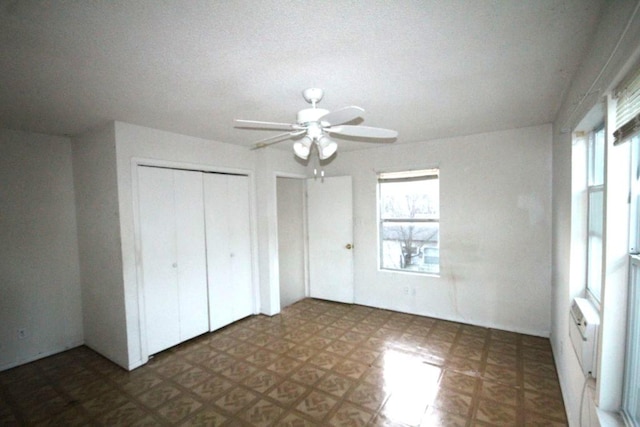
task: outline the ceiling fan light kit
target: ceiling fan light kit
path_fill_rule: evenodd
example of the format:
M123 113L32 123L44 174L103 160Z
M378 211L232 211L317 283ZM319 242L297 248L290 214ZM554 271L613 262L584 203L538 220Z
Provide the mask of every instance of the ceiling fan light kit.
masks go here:
M324 160L332 156L336 152L338 147L336 142L331 140L327 136L323 136L318 139L316 143L318 148L320 160Z
M305 136L301 141L295 142L293 146L294 152L297 156L303 159L307 159L310 153L312 141L310 138Z
M325 109L317 108L317 104L323 97L324 93L322 89L316 88L310 88L303 91L303 98L313 106L297 112L296 123L291 124L249 120L235 119L236 127L261 129L288 130L288 132L261 140L254 144L253 149L263 148L282 141L300 136L305 135L301 140L294 143L293 147L295 155L305 160L309 158L313 143L317 146L319 159L324 160L329 158L337 152L338 145L325 134L343 135L368 139L382 139L391 140L397 137L398 133L394 130L345 124L363 116L365 110L356 106L350 106L331 112Z

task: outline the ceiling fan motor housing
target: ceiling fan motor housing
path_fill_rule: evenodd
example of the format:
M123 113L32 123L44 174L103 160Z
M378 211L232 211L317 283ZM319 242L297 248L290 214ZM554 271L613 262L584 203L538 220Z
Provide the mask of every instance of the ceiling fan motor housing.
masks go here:
M314 122L318 122L320 118L324 116L330 112L326 109L314 108L308 108L301 110L297 113L297 124L303 125Z

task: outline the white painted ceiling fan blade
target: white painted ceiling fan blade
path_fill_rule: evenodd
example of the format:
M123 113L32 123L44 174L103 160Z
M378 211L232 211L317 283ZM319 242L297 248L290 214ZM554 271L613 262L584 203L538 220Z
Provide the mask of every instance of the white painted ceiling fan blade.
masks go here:
M395 138L399 135L397 131L388 129L363 126L343 125L341 126L335 126L325 129L328 133L350 136L368 138L375 138L388 139Z
M276 129L285 130L300 129L300 126L296 124L259 121L252 120L234 119L235 127L240 128L268 129Z
M325 122L331 125L338 125L349 122L357 118L362 117L365 111L363 108L355 106L350 106L325 114L324 116L320 117L319 121L324 124Z
M271 137L260 140L255 142L251 149L251 150L260 149L283 141L287 139L301 135L307 131L303 129L298 131L285 133L276 135Z

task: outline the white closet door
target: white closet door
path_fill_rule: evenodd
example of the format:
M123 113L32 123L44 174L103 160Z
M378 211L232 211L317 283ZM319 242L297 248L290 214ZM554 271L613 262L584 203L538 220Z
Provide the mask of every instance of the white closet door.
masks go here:
M249 180L247 176L216 174L204 174L204 181L207 251L209 299L210 330L215 330L252 314L254 303L253 298L250 227Z
M177 255L180 321L180 341L184 341L208 331L209 321L207 298L207 274L203 190L202 173L190 171L179 171L174 172L174 185L176 220L176 239Z
M202 184L201 174L197 172L182 171L140 166L138 170L141 250L146 333L148 354L154 354L208 330L206 273L206 258L205 253Z
M153 354L176 344L179 340L179 318L176 258L175 235L175 216L173 190L173 173L159 168L139 167L138 172L141 251L146 330L148 353Z
M235 299L234 316L236 320L246 317L254 313L254 296L252 284L251 230L250 223L249 180L248 176L227 176L227 195L230 207L228 224L230 235L230 263L232 282L236 290Z

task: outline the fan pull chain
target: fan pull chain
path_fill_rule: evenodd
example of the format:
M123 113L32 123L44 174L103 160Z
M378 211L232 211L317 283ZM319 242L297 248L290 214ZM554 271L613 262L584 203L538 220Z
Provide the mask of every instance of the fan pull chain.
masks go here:
M324 183L324 180L325 174L324 170L321 170L320 173L321 178L321 182ZM318 174L317 173L317 168L314 168L314 179L316 179Z
M318 153L318 157L313 156L314 170L314 180L317 179L318 173L319 155L319 151ZM321 182L324 183L324 179L325 173L323 169L320 169L320 172ZM317 145L316 143L316 150L318 150Z

